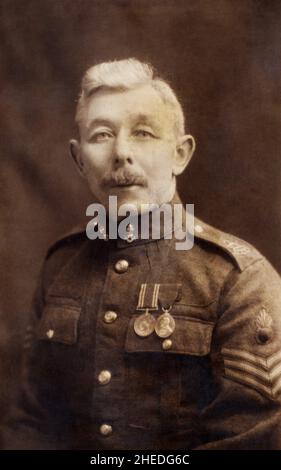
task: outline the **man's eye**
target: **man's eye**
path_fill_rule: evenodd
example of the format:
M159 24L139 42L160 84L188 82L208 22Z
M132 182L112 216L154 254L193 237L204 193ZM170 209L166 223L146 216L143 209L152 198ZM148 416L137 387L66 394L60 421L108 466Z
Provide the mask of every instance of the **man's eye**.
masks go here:
M145 130L141 130L141 129L136 131L135 130L134 135L137 137L145 139L150 138L154 138L154 135L150 132Z
M103 142L109 140L112 136L112 134L108 132L98 132L92 136L92 140L95 142Z

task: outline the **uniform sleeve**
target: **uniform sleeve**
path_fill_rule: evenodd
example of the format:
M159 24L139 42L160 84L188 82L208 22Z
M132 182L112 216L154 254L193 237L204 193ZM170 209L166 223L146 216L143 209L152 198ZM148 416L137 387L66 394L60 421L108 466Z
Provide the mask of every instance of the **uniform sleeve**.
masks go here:
M50 381L50 370L46 370L40 348L39 342L36 337L36 330L41 317L44 303L43 300L42 275L39 282L34 296L31 316L23 346L23 353L19 391L16 403L12 405L8 418L1 428L1 444L4 449L26 449L30 450L34 449L38 450L45 449L60 449L67 444L67 422L69 429L70 425L66 405Z
M205 434L204 444L197 449L281 449L281 283L280 278L271 265L264 258L254 262L241 272L236 270L231 273L221 293L220 308L220 317L214 332L211 358L213 365L213 377L217 391L214 400L202 413L201 419Z

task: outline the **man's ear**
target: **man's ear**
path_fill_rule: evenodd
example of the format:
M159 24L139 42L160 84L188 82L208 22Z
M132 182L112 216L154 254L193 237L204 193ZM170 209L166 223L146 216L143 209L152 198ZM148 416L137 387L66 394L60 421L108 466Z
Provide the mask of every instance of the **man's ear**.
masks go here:
M195 150L196 145L193 136L188 134L179 138L177 146L175 153L173 169L173 173L175 176L179 175L183 172L190 161Z
M80 144L77 140L73 139L71 139L69 143L69 148L70 154L72 157L76 165L81 176L85 176L84 169L84 163L82 157L81 158Z

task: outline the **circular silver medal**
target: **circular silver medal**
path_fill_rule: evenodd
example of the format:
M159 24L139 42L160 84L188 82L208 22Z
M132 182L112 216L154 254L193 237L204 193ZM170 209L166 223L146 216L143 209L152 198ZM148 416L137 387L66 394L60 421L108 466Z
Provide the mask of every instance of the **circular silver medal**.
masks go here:
M155 331L158 337L162 338L166 338L168 337L174 332L175 328L175 321L168 311L164 311L164 313L158 317L158 318L155 325Z
M134 324L134 330L137 335L141 337L146 337L153 333L155 326L155 319L147 310L147 312L141 315L135 319Z

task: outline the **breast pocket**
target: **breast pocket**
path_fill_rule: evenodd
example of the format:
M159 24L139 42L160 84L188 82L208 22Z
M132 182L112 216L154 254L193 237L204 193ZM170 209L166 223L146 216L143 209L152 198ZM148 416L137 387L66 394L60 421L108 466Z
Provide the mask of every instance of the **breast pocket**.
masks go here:
M209 356L214 323L195 319L188 316L188 306L183 313L182 309L180 314L173 314L175 322L175 329L169 338L165 339L158 337L155 332L149 336L144 338L137 335L134 330L135 315L131 318L127 333L125 347L128 359L128 371L130 398L133 402L134 408L133 416L137 422L145 427L152 424L159 425L164 429L173 427L177 428L182 424L185 428L194 427L194 421L203 400L206 395L206 389L209 385L210 369L210 360ZM149 415L149 425L146 419ZM133 398L138 396L138 400Z
M43 310L42 315L34 330L34 340L27 358L28 362L28 372L33 383L35 383L38 390L38 394L47 407L52 407L52 411L58 406L64 405L75 408L73 404L78 392L81 388L81 362L78 343L79 335L80 307L63 303L58 304L47 302Z
M44 341L51 343L59 343L67 345L72 345L76 343L78 338L78 324L81 311L80 307L61 304L47 304L44 309L43 313L37 328L37 340Z

